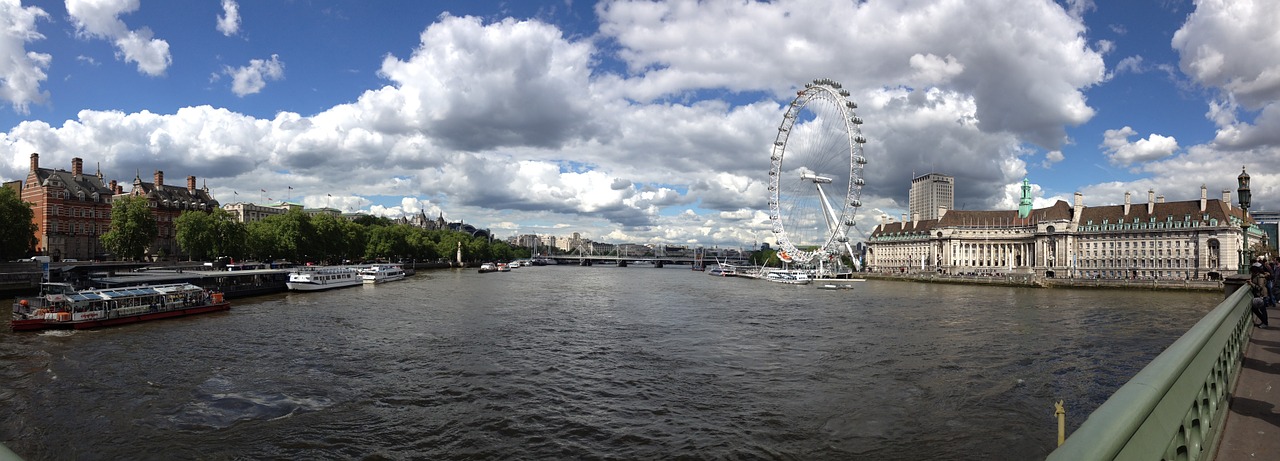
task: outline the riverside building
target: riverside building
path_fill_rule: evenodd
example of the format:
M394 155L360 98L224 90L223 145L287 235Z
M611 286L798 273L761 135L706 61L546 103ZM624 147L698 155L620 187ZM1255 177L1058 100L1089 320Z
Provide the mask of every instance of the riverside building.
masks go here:
M72 158L70 171L40 167L38 152L30 155L30 168L26 180L9 182L5 185L19 190L21 199L32 207L36 241L35 254L48 256L55 261L70 259L105 259L109 257L101 242L101 236L110 230L112 207L115 198L124 195L142 196L147 198L158 227L158 236L149 248L149 255L154 258L169 256L182 256L176 244L174 221L181 212L189 210L210 211L219 204L210 194L207 187L196 189L196 177L188 176L186 187L163 185L163 172L156 171L153 183L143 182L140 177L135 177L132 189L127 192L115 180L105 181L100 169L93 175L84 175L82 158Z
M1024 179L1020 209L1004 211L939 210L938 219L915 219L878 225L868 238L867 263L869 270L887 272L925 272L992 275L1010 273L1033 274L1044 277L1212 279L1237 272L1244 243L1243 223L1253 223L1244 210L1231 204L1231 190L1224 190L1221 199L1209 199L1203 185L1199 200L1170 202L1148 190L1146 203L1132 204L1130 194L1126 192L1123 205L1085 207L1083 195L1076 192L1073 205L1061 200L1047 208L1031 209L1030 184ZM1257 225L1248 227L1250 243L1266 237Z
M909 216L920 216L915 219L937 219L942 209L949 210L954 208L954 177L935 173L931 173L914 178L909 192Z

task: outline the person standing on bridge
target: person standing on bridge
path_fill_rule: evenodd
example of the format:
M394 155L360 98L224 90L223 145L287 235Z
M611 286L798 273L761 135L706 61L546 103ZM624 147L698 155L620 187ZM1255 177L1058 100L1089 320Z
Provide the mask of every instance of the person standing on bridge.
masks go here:
M1266 271L1261 263L1254 262L1250 268L1250 276L1249 283L1251 290L1252 297L1251 302L1251 307L1253 314L1259 318L1259 322L1255 323L1255 327L1260 327L1265 328L1269 326L1267 308L1267 299L1269 295L1267 288L1267 283L1270 273Z

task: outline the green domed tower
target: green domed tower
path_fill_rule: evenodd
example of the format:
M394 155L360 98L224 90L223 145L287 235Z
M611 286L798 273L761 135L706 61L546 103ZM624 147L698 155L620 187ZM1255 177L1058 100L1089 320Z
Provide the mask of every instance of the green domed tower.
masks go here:
M1024 178L1022 185L1022 190L1019 204L1018 213L1019 218L1023 218L1024 219L1028 217L1032 207L1031 187L1028 179Z

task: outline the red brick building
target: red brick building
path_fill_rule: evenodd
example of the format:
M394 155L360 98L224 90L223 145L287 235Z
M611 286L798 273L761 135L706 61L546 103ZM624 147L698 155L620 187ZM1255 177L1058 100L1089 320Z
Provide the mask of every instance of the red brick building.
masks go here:
M110 230L113 198L127 194L115 180L106 181L100 170L93 175L84 175L82 158L72 158L71 171L39 167L39 154L33 153L30 158L30 170L25 182L14 181L5 185L20 190L20 198L32 206L33 222L36 226L36 254L49 256L55 261L66 259L105 259L109 257L99 238ZM220 205L211 196L207 187L196 189L196 176L188 176L186 187L164 185L162 171L156 171L153 182L144 182L137 176L128 195L146 197L156 220L158 232L157 239L149 248L149 256L154 258L183 256L176 243L174 222L182 212L190 210L211 211Z
M32 204L33 221L36 226L36 254L51 256L52 260L100 258L105 255L99 237L110 229L111 207L112 199L119 189L115 181L106 182L100 171L93 175L83 175L82 158L72 158L71 171L39 167L39 154L33 153L30 157L30 169L27 177L21 186L21 200Z
M146 197L156 221L158 233L155 241L148 250L148 255L154 259L158 259L185 256L177 245L175 221L182 212L196 210L211 212L220 205L211 195L207 187L196 189L196 176L188 176L186 187L165 185L163 171L155 171L153 183L143 182L139 176L135 177L132 190L127 195Z

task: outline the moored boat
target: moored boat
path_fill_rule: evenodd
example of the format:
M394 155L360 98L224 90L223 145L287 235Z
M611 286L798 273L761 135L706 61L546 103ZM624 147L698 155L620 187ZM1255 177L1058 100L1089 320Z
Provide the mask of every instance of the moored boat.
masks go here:
M706 274L710 275L726 277L735 277L739 275L737 267L729 264L718 263L717 265L711 266L706 270Z
M364 283L380 283L404 279L407 275L401 266L392 264L381 264L358 270Z
M190 283L159 285L145 285L105 289L75 290L69 283L44 283L40 297L20 299L14 304L11 325L12 331L29 331L49 329L83 329L229 310L230 305L220 292L212 292Z
M511 270L509 265L506 263L497 263L497 272L508 272Z
M363 280L359 273L357 268L349 266L305 266L297 269L289 274L289 279L286 284L289 289L295 291L319 291L361 285Z
M478 269L478 273L484 273L493 272L497 271L497 267L494 263L485 262L487 263L482 263Z

